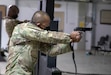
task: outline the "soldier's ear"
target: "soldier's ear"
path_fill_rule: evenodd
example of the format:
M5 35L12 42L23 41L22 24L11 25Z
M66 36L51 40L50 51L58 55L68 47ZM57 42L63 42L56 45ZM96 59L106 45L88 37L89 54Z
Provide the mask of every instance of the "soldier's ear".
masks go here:
M37 25L38 26L42 23L37 22L36 26Z

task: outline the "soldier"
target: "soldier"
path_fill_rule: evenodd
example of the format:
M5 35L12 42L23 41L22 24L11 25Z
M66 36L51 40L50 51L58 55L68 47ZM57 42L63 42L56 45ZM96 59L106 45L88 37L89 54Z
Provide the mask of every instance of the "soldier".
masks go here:
M5 18L6 20L6 31L8 35L9 39L10 39L11 36L14 28L16 25L27 21L25 20L26 21L21 21L17 20L17 19L19 12L19 8L15 5L10 5L9 8L7 17Z
M12 5L8 7L10 8L9 9L8 14L6 18L6 31L9 37L10 38L12 34L14 28L19 22L20 24L20 21L15 19L18 17L19 9L17 6L13 5Z
M30 22L26 23L23 23L16 26L10 39L9 47L9 51L8 64L6 68L6 74L4 75L32 75L32 73L34 66L37 61L38 51L40 51L50 56L54 56L65 53L71 51L70 45L70 42L79 42L81 38L81 37L80 33L76 31L74 33L74 31L70 34L65 33L61 32L50 31L44 30L48 25L49 27L50 19L50 18L47 13L46 13L42 11L39 11L35 12L32 18L31 23Z

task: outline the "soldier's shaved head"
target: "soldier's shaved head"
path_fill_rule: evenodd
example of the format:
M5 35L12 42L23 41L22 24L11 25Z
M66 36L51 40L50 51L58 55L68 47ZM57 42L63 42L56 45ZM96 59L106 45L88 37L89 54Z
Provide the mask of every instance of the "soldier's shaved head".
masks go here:
M49 15L45 12L41 11L36 11L38 12L35 12L32 18L32 22L35 23L40 22L38 23L43 23L45 21L51 20L50 19Z

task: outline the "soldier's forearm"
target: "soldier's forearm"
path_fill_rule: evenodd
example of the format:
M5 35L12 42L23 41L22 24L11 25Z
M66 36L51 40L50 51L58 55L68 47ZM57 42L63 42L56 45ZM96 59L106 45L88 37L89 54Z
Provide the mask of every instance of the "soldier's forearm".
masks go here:
M71 44L57 44L56 46L55 44L49 52L48 55L53 57L54 56L55 56L66 53L72 51L70 45Z

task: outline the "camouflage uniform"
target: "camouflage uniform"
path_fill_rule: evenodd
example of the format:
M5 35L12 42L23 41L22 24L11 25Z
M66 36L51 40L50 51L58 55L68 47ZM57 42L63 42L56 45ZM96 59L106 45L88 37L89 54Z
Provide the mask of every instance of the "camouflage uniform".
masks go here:
M14 30L12 36L10 40L9 49L9 53L8 64L6 68L6 75L32 75L32 72L34 65L37 61L37 57L38 51L40 51L51 56L55 56L61 54L71 51L70 46L69 44L71 40L69 36L69 34L64 33L60 32L56 32L48 31L41 29L35 25L34 25L30 23L24 23L17 25Z
M6 19L6 31L8 35L10 41L10 37L12 36L12 32L13 32L15 26L21 22L15 19L4 18ZM7 45L9 45L9 40L8 43Z
M10 38L12 34L14 27L20 22L18 20L14 19L10 19L6 18L6 31L9 37Z

